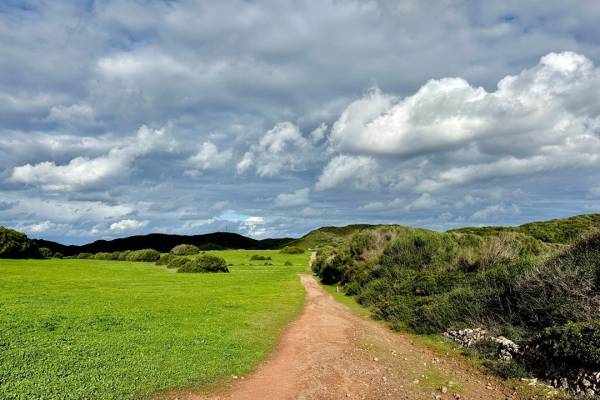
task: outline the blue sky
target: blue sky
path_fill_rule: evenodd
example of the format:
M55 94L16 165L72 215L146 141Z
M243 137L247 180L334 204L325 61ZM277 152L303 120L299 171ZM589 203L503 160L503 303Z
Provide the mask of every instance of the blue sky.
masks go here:
M19 1L11 0L0 3L0 224L27 232L31 236L73 243L155 231L188 234L227 230L257 237L297 236L319 226L358 223L398 223L442 229L468 225L510 224L600 211L600 9L595 1L432 1L277 1Z

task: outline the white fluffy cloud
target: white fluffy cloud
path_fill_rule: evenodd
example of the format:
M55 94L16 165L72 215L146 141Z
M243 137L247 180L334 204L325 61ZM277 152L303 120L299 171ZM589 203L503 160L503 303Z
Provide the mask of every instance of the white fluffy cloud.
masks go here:
M562 168L594 166L600 164L600 139L597 132L600 127L600 69L584 56L571 52L549 54L541 58L539 64L514 76L508 76L500 80L495 91L489 92L480 87L474 87L462 78L448 78L429 81L413 95L403 98L386 95L375 89L346 108L332 128L329 143L331 151L383 159L393 168L408 160L417 160L414 174L417 178L416 187L418 191L427 192L479 180ZM324 171L333 176L333 168L330 164ZM330 186L342 183L341 179L332 179ZM397 162L390 163L390 157Z
M306 166L307 159L312 158L310 153L313 149L309 141L303 137L299 128L291 122L282 122L277 124L270 130L262 136L258 143L252 146L244 155L237 165L237 170L238 174L243 174L251 168L255 169L257 175L266 177L278 175L284 172L302 169Z
M358 156L338 155L329 162L324 169L316 184L316 190L324 190L333 188L337 186L343 185L360 189L370 189L378 187L377 171L378 167L376 161L370 157L362 156Z
M128 173L132 162L137 158L159 148L168 148L167 143L166 129L153 130L145 126L141 126L133 140L118 147L112 148L107 154L95 158L81 157L74 158L64 165L58 165L53 161L46 161L32 165L28 164L15 167L10 178L14 182L40 187L46 190L55 191L72 191L104 183L108 180Z
M207 141L202 144L199 151L189 159L190 164L196 168L202 170L218 169L227 165L232 157L232 153L231 149L220 151L216 145L210 141Z
M148 223L148 221L141 221L130 219L123 219L110 225L110 231L118 233L128 231L136 230L145 227Z
M282 193L276 196L274 202L275 206L282 207L292 207L304 205L309 204L309 200L310 188L304 188L295 191L291 193Z

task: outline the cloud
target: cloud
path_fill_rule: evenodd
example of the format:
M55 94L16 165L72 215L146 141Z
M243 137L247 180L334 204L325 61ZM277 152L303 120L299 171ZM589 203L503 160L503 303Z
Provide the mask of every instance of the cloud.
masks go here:
M309 203L310 188L304 188L303 189L299 189L291 193L282 193L276 196L274 202L275 206L280 207L293 207L305 205Z
M189 159L190 164L200 170L220 169L227 165L232 157L232 151L230 150L219 151L218 147L210 141L205 141L202 145L199 151Z
M251 168L255 169L257 175L265 177L269 177L281 174L288 171L296 171L306 168L306 163L312 149L310 142L304 137L297 126L290 122L282 122L277 124L270 130L261 137L257 144L251 146L250 150L246 152L241 160L237 163L237 170L238 174L243 174Z
M417 191L428 192L481 180L539 172L548 170L596 166L600 164L600 138L597 133L600 126L600 104L597 99L600 88L600 69L584 56L571 52L546 54L534 68L523 70L519 75L509 75L499 81L495 91L489 92L481 87L474 87L462 78L447 78L429 81L414 94L403 98L386 95L376 88L347 107L333 126L329 141L330 151L352 154L356 157L372 157L387 161L394 169L411 159L423 167L415 171ZM393 166L390 157L397 161Z
M132 162L138 157L142 156L159 147L163 147L166 134L165 129L152 130L143 125L138 131L133 141L122 146L113 148L105 155L94 158L82 157L77 157L62 165L58 165L53 161L46 161L35 164L28 164L15 167L10 178L14 182L37 186L45 190L54 191L73 191L104 183L110 180L128 173Z
M110 230L113 232L119 233L128 231L137 230L142 228L148 225L148 221L141 221L130 219L123 219L110 225Z
M362 156L358 156L338 155L329 162L324 169L316 184L316 190L327 190L342 185L364 190L377 188L379 184L377 177L377 171L378 167L376 161L370 157Z

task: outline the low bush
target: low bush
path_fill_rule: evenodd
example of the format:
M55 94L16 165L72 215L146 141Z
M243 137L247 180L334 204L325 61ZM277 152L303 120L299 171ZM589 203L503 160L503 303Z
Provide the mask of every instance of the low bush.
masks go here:
M250 257L250 260L255 261L260 261L271 260L271 258L270 256L266 256L255 254Z
M176 246L169 252L174 255L179 256L194 255L199 253L200 249L196 246L191 244L181 244Z
M126 251L116 252L118 253L116 259L119 261L127 261L130 253L132 252L129 250L124 250Z
M287 246L280 250L280 253L287 254L303 254L305 250L302 248L298 246Z
M8 228L0 227L0 258L36 258L40 257L38 250L32 243L25 234L16 231Z
M558 255L520 275L515 281L511 291L511 297L514 311L523 325L538 329L564 324L570 321L582 321L600 318L600 231L592 231L565 249Z
M292 262L288 261L285 261L284 266L291 266L293 265Z
M99 252L95 254L93 258L97 260L114 260L113 255L112 253L104 252Z
M63 254L59 252L55 252L52 257L55 258L60 259L64 258L64 255Z
M594 320L594 321L582 322L577 323L571 322L561 326L547 328L533 338L529 344L529 348L532 349L532 355L542 360L535 363L538 365L552 365L567 369L584 367L596 370L600 367L600 320Z
M76 258L81 259L90 259L94 257L95 256L91 253L83 252L84 253L79 253L76 257Z
M163 266L167 266L172 260L176 258L176 256L175 255L171 253L167 253L160 256L160 257L155 263L156 265Z
M51 258L53 254L51 250L50 249L45 247L42 247L38 249L40 256L43 258Z
M168 269L178 269L182 267L189 261L190 261L188 258L184 257L178 257L174 256L174 257L168 260L166 265Z
M130 252L126 257L127 261L146 262L153 262L157 261L160 257L160 253L153 249L144 249L142 250L135 250Z
M222 258L214 255L206 254L190 260L180 267L177 272L184 273L194 273L217 272L229 272L226 261Z

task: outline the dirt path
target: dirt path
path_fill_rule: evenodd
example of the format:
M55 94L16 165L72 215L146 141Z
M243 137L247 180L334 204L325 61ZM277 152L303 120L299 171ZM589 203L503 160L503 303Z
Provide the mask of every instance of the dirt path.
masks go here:
M321 288L312 276L302 275L301 280L307 292L305 308L301 316L286 329L275 352L250 375L237 380L223 392L208 395L187 393L172 394L171 398L196 400L319 399L505 399L515 396L511 390L497 379L483 374L478 370L453 357L439 355L404 336L393 332L377 322L355 315L346 307L337 302Z

